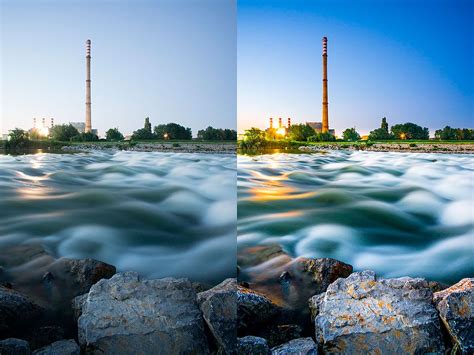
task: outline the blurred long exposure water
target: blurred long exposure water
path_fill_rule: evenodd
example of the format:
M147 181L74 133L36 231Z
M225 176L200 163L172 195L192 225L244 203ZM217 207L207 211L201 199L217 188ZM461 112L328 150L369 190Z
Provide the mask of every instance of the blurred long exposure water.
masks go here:
M278 244L292 257L331 257L353 265L355 270L371 269L376 271L378 275L388 277L410 276L451 283L474 274L474 210L473 206L474 182L474 161L471 155L393 153L335 151L322 154L280 154L238 157L238 251L240 255L257 246Z
M131 270L136 271L147 277L187 277L193 280L214 284L235 274L236 226L236 157L231 155L145 152L100 152L71 154L0 155L0 252L16 245L39 244L56 257L81 258L89 257L115 265L119 271Z

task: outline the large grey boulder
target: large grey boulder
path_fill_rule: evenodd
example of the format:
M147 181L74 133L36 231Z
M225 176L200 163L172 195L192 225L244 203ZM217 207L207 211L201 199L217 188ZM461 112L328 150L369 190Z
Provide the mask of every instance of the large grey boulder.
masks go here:
M286 343L271 349L271 355L286 355L290 354L307 355L314 355L318 354L317 346L313 339L309 337L305 338L301 338L292 340Z
M470 354L474 353L474 278L465 278L454 285L442 291L435 293L433 299L439 312L441 318L454 342L463 354Z
M3 355L27 355L31 354L29 344L27 341L21 339L11 338L6 338L8 339L1 340L0 343L0 354Z
M28 330L34 328L41 320L44 315L44 309L31 300L30 298L15 290L0 286L0 333L3 338L12 337L21 337L26 334Z
M395 354L408 353L412 354L421 353L443 353L444 349L438 314L432 302L433 295L426 280L417 278L377 279L374 272L370 271L356 272L347 278L339 279L330 285L323 297L312 298L309 302L320 302L311 308L318 311L315 319L316 339L322 346L322 350L326 353L356 354L365 353Z
M252 336L245 336L237 340L236 354L241 355L250 355L248 354L257 355L270 355L270 350L267 343L266 339L260 337Z
M189 281L185 279L174 279L170 278L154 280L142 280L137 273L130 272L116 274L110 279L102 279L91 288L86 299L83 304L82 313L78 321L79 340L81 347L85 347L86 353L101 354L171 354L194 353L205 354L209 353L204 323L197 301L196 293Z
M33 352L33 355L80 355L80 348L74 340L70 339L71 340L63 340L55 342L49 345L39 349Z
M277 305L264 295L260 293L238 285L237 290L237 330L240 335L245 335L254 334L254 332L259 332L264 325L279 315L281 310Z
M204 318L214 338L225 353L229 354L235 352L237 333L236 327L237 315L237 284L235 279L228 279L211 289L198 294L198 302Z

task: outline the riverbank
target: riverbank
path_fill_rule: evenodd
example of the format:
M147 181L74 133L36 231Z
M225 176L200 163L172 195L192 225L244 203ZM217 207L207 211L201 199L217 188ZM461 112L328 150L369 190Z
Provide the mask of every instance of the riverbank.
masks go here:
M116 273L114 266L90 259L55 259L39 281L39 286L29 291L8 280L5 266L15 255L24 261L27 255L48 254L37 245L33 248L23 245L23 250L0 255L2 268L0 275L0 350L2 354L89 354L146 353L253 354L398 353L469 353L473 352L474 279L465 279L450 287L418 278L405 277L390 279L378 278L373 271L353 272L351 266L333 259L297 258L284 265L285 269L275 280L277 286L267 293L255 289L255 285L228 279L208 290L184 278L144 279L134 272ZM310 294L305 305L291 309L276 301L272 296L277 287L287 297L303 291ZM259 257L244 261L257 266L269 261L274 252L262 249ZM47 303L38 301L37 290L43 290L50 298ZM306 284L301 284L300 276L304 276ZM54 309L59 304L64 306L60 309Z
M333 143L325 143L305 145L298 147L299 150L303 152L318 152L322 150L342 150L384 152L402 152L425 153L436 153L459 154L474 154L474 143L446 143L424 142L416 141L418 142L405 142L375 143L352 143L347 144Z
M182 142L172 142L167 143L159 142L153 142L139 143L135 142L131 144L122 142L114 143L86 143L67 145L63 146L61 149L68 152L89 151L116 151L121 150L141 152L166 152L189 153L236 154L236 142L217 142L213 143L199 142Z

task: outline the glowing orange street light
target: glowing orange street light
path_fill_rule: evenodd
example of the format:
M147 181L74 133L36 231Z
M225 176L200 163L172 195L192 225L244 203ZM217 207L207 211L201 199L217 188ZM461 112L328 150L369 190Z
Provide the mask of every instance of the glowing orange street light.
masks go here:
M406 140L406 134L405 133L401 133L400 135L400 139L404 140L405 138Z

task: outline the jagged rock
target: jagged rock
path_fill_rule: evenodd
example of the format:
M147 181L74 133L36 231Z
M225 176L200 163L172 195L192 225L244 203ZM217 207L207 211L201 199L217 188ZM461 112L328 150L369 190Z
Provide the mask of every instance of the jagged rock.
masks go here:
M236 333L237 310L237 284L235 279L228 279L211 289L198 294L198 301L205 320L210 330L220 347L228 354L234 352L236 345L237 331Z
M322 301L324 299L325 293L320 293L322 294L315 295L309 299L309 305L311 321L314 322L314 321L316 317L319 313L319 309Z
M267 340L269 347L274 347L287 342L294 339L301 338L303 330L299 325L293 324L278 324L268 326L258 334Z
M204 323L197 301L197 295L190 282L185 279L174 279L170 278L154 280L142 280L137 273L130 272L116 274L110 279L102 279L92 287L82 307L82 314L78 319L79 343L86 349L86 353L100 353L111 354L120 353L163 354L194 353L205 354L209 353Z
M74 297L85 293L89 291L90 287L100 280L112 277L116 273L116 268L112 265L92 259L74 259L60 258L49 266L45 274L46 278L44 281L55 283L63 287L68 287Z
M294 271L299 271L310 276L313 283L312 291L316 294L318 293L325 292L329 285L339 278L343 278L349 276L353 271L353 267L350 265L331 258L306 258L300 257L295 261L293 268Z
M87 298L88 294L88 293L75 297L72 301L72 307L74 320L77 322L82 313L82 309L85 302Z
M65 330L61 327L57 325L47 325L45 326L41 326L36 328L29 334L25 337L29 342L31 349L37 349L48 345L57 341L63 340L65 337Z
M261 326L271 320L279 314L280 310L278 306L265 296L257 292L238 285L237 290L237 329L238 333L244 335L251 334L255 331L259 331Z
M267 343L266 339L260 337L252 336L247 336L240 338L238 338L237 343L237 352L236 350L237 355L248 355L250 354L255 355L266 355L270 354L270 350Z
M14 290L0 286L0 334L4 337L21 337L30 329L36 326L44 314L44 309L38 305L26 296Z
M292 340L287 343L271 349L271 355L285 355L289 354L310 355L315 355L318 353L317 346L313 339L309 337L305 338L301 338Z
M33 355L80 355L80 348L74 340L70 339L71 340L63 340L55 342L49 345L37 350L33 352Z
M29 345L27 341L21 339L11 338L7 338L9 339L1 340L0 343L0 354L3 355L27 355L31 354Z
M390 354L403 353L443 353L444 349L439 320L437 312L432 302L432 292L424 279L415 279L406 277L394 279L376 279L374 271L364 271L355 273L346 278L339 279L329 286L323 298L315 308L319 308L319 313L315 319L316 339L325 353L337 353L350 354L371 353Z
M441 318L454 342L459 348L463 354L470 354L474 353L474 278L465 278L454 285L440 292L436 292L433 299L439 312Z

